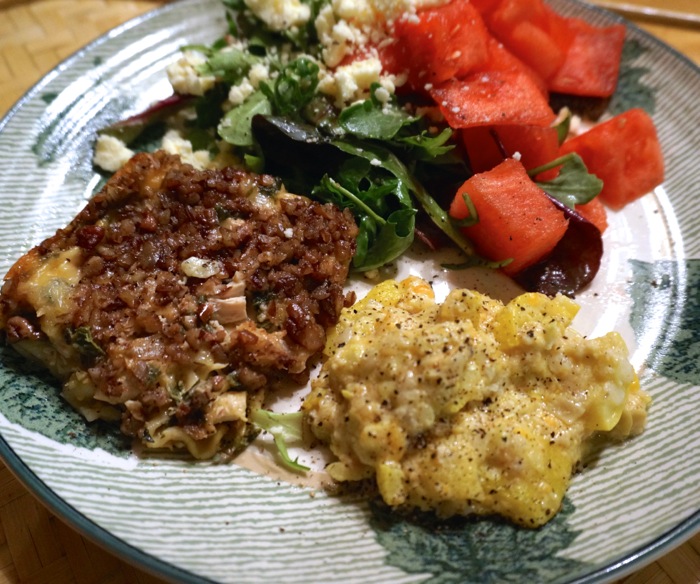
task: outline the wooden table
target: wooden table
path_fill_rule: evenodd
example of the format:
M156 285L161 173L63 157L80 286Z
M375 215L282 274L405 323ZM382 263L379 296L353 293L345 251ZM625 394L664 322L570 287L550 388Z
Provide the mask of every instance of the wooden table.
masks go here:
M88 541L51 514L0 464L0 584L157 584L162 581L127 564ZM82 46L118 24L163 4L167 0L0 0L0 117L37 81L57 64ZM626 584L691 584L700 582L700 533L688 542L636 573L622 580ZM633 16L636 22L700 65L700 28L696 25L680 25ZM620 0L619 4L656 6L666 10L684 10L700 16L700 0Z

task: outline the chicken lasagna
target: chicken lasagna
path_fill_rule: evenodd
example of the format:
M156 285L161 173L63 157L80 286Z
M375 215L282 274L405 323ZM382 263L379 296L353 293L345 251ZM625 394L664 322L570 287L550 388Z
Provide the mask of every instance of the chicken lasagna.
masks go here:
M232 169L196 170L173 155L158 152L136 154L68 225L21 257L7 274L0 296L0 326L8 343L23 354L38 360L63 383L63 397L89 419L120 420L122 431L147 447L187 448L196 458L209 458L217 452L236 452L253 437L248 414L262 403L266 391L290 379L305 382L312 359L324 348L326 328L335 324L342 308L353 300L343 290L355 248L357 229L350 212L285 192L275 178Z

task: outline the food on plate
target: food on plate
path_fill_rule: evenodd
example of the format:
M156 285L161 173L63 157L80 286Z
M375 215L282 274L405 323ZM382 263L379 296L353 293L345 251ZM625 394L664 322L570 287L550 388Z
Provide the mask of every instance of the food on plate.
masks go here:
M183 447L200 459L241 450L261 428L269 429L290 469L305 468L288 456L280 427L303 419L338 458L328 469L339 482L372 478L390 506L435 510L441 515L498 513L521 525L540 526L555 514L592 436L603 433L620 439L643 431L648 396L640 390L622 338L614 333L588 341L569 327L578 307L569 299L590 282L599 267L608 208L619 209L663 181L663 158L651 117L635 109L581 131L573 131L571 111L552 109L552 91L605 99L615 91L625 27L598 27L556 13L540 0L331 0L282 2L226 0L228 31L211 45L188 45L167 70L174 95L99 133L93 162L114 176L69 226L28 252L10 269L0 296L0 327L15 349L42 362L63 384L63 396L88 418L120 419L122 431L148 448ZM505 305L471 290L456 290L438 305L428 284L420 279L382 283L357 305L344 287L350 270L372 273L403 256L417 237L434 248L449 244L463 255L450 269L479 265L501 269L530 292ZM262 409L265 395L287 380L304 381L325 345L326 360L300 413L286 415Z
M522 163L513 159L508 159L490 170L476 174L467 180L457 192L450 209L450 215L460 221L471 217L470 206L478 216L478 220L463 227L464 232L477 245L477 249L486 256L511 260L503 269L506 273L517 274L551 252L567 231L568 221L563 212L553 205L547 194L530 179Z
M327 358L302 407L310 432L338 458L326 468L337 481L374 480L382 499L392 507L433 511L442 517L458 514L499 514L524 527L538 527L553 517L559 509L566 490L593 438L604 434L619 439L639 434L644 429L649 398L640 388L623 339L615 332L593 339L586 339L569 326L579 307L569 297L526 293L505 304L468 289L453 289L442 304L435 302L432 287L422 279L411 277L400 282L389 280L380 284L354 306L343 310L325 348Z
M652 122L633 112L613 123L629 128L609 143L597 133L571 138L571 116L552 108L553 93L601 100L609 98L616 89L625 37L624 25L601 27L555 12L542 0L333 0L282 2L225 0L229 30L211 45L188 45L167 70L175 94L143 113L105 129L98 141L95 161L110 172L139 147L139 136L156 122L168 121L165 148L180 153L194 164L219 166L232 163L280 177L289 189L351 210L359 227L353 270L371 271L398 259L418 237L432 247L453 246L465 256L452 267L487 266L502 269L530 290L574 295L589 283L599 268L606 211L599 198L615 210L658 185L663 179L663 160ZM491 172L512 160L521 162L527 172L518 192L513 181L508 192L549 217L563 217L547 235L521 251L508 241L511 229L502 224L491 235L493 245L487 248L477 235L493 223L493 208L475 193L471 201L470 226L463 226L464 214L449 215L450 200L472 196L465 188L472 176ZM634 195L629 194L628 173L634 178ZM646 147L631 155L641 137ZM637 167L622 162L624 151Z
M621 209L627 204L641 197L663 182L665 170L663 155L653 121L643 109L635 108L611 118L564 142L561 148L562 154L574 152L581 156L588 169L604 182L599 197L611 209Z
M353 296L343 290L353 253L357 228L349 211L286 192L275 178L232 169L199 171L162 151L135 155L68 225L21 257L7 274L0 295L0 328L11 346L46 367L63 385L63 397L89 419L121 420L121 430L147 448L185 448L197 458L212 457L217 451L232 452L245 446L257 431L249 422L250 413L261 406L266 393L287 379L306 380L311 361L324 347L327 330Z

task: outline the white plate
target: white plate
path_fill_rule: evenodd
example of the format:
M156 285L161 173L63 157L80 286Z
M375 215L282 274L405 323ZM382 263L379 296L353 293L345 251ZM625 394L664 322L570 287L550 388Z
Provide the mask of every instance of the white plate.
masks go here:
M4 348L0 355L0 456L25 485L68 523L121 556L166 578L186 582L350 582L605 582L622 576L668 551L700 529L700 427L696 421L700 403L700 233L696 201L700 181L698 111L700 72L686 59L630 24L623 83L627 89L640 82L658 127L667 162L668 180L652 194L609 217L605 261L595 283L578 298L583 308L575 323L582 332L596 336L614 328L625 336L646 390L654 396L646 433L626 445L609 449L572 484L563 512L540 531L528 531L485 520L453 523L440 529L385 516L372 505L358 499L332 497L317 489L301 487L230 464L194 463L174 457L137 458L113 431L87 424L60 400L56 385ZM121 26L71 57L34 87L0 123L0 272L4 273L22 253L68 222L89 198L100 180L90 164L95 129L140 110L170 92L164 71L184 43L211 43L226 26L218 0L185 0L171 4ZM399 271L418 271L441 286L472 285L502 297L513 291L504 280L481 271L445 273L436 262L403 261ZM555 8L601 24L620 20L573 0L555 0Z

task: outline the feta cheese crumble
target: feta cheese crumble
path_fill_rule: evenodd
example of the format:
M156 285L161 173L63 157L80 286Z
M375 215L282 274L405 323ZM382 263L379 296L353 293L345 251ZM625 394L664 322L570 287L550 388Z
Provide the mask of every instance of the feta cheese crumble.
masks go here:
M269 26L271 30L282 31L294 27L302 26L308 21L311 15L310 7L297 0L245 0L246 6L259 18Z
M210 156L208 151L204 150L193 151L192 143L188 140L184 139L177 130L169 130L163 137L161 145L162 149L171 154L178 154L183 162L189 164L199 170L202 170L209 167L210 163Z
M107 135L99 135L96 141L93 159L94 164L99 167L108 172L115 172L125 164L134 154L132 150L128 148L123 141L113 136Z
M178 60L171 64L165 69L170 83L176 93L187 95L201 96L209 90L214 87L216 80L213 76L204 75L200 75L197 69L206 63L205 57L198 53L191 51L185 51Z

